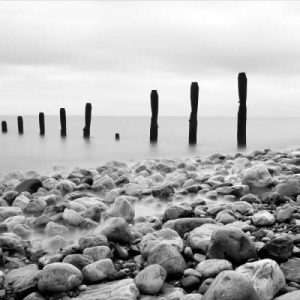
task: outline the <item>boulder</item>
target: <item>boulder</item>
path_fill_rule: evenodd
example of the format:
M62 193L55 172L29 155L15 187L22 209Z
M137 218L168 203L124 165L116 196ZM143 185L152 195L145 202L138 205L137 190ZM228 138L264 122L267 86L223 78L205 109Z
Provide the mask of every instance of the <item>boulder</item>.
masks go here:
M80 249L83 250L86 248L97 246L108 245L108 241L106 236L104 235L98 234L97 236L95 235L89 235L79 238L78 242L79 246Z
M258 164L246 169L241 172L242 182L242 183L247 185L251 188L262 188L267 187L274 183L272 177L267 168L264 164Z
M291 258L286 262L281 264L280 267L284 274L286 280L295 282L299 284L300 284L300 258Z
M38 283L38 287L41 293L51 293L64 292L72 290L78 287L81 283L83 278L80 270L71 264L66 263L62 263L56 262L58 263L52 263L47 265L42 269Z
M279 193L281 196L292 197L296 197L299 193L300 195L300 181L299 181L295 179L289 179L287 182L278 184L275 188L275 192Z
M253 215L252 219L252 223L257 226L271 226L275 224L275 217L269 212L265 210L261 210Z
M163 267L157 264L153 264L145 268L145 269L138 273L134 280L135 283L140 292L140 293L145 294L153 295L158 293L161 290L166 278L167 274L167 273Z
M242 230L233 227L227 226L222 227L224 228L216 229L212 234L207 254L208 258L226 259L230 261L234 265L240 265L246 262L250 259L257 259L256 249L254 244L249 238Z
M66 263L71 264L78 268L80 271L86 266L94 262L94 260L90 256L82 254L69 254L63 259L63 263Z
M94 262L102 259L111 258L112 256L112 254L110 248L107 246L101 245L103 246L97 246L89 247L84 249L83 254L88 256L92 258Z
M258 295L253 287L251 283L246 277L235 271L228 270L220 273L215 279L212 283L207 291L202 298L202 300L260 300Z
M227 270L232 270L232 265L228 260L222 259L208 259L204 261L199 263L196 267L196 271L200 272L201 274L204 278L216 277L220 272Z
M37 192L39 188L40 188L44 185L42 183L39 179L33 178L31 179L26 179L20 183L20 184L15 187L15 189L18 193L27 192L32 193L30 194Z
M191 207L188 206L188 207L176 205L171 205L173 206L168 207L165 209L163 217L164 221L166 221L180 218L191 217L193 212Z
M72 209L65 209L63 213L62 218L65 222L67 224L73 226L78 226L83 220L83 218L79 213Z
M251 282L260 298L260 300L272 300L277 293L283 288L284 288L286 283L284 275L277 263L275 261L268 259L263 259L255 262L247 263L237 268L236 271L237 272L248 278L249 281Z
M68 228L63 225L58 224L54 222L48 222L44 230L47 235L49 236L64 235L68 234Z
M132 219L133 221L135 215L135 211L130 201L128 201L126 196L120 196L118 197L117 197L111 207L108 211L108 215L111 217L120 217L124 218L127 222L132 222Z

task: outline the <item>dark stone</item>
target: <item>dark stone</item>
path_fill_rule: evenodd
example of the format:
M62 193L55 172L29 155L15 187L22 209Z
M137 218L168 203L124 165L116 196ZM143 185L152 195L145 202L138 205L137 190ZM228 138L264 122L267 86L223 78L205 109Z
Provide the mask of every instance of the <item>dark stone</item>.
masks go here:
M39 188L40 188L44 185L42 183L39 179L33 178L31 179L26 179L18 185L15 188L16 191L20 193L27 191L28 192L32 194L33 193L37 192Z
M168 198L176 192L172 186L162 186L164 187L160 187L153 189L152 193L154 197L161 198L165 199Z
M290 236L286 234L283 234L266 243L264 247L259 251L259 257L262 258L270 258L278 262L282 262L287 260L292 254L293 248L294 247L293 240Z
M91 177L87 177L82 180L83 185L85 183L91 186L93 185L93 178Z
M67 255L63 260L64 263L69 263L73 265L79 269L81 271L85 266L94 262L92 258L93 257L87 256L89 255L77 254L69 254L71 255Z
M197 288L199 287L200 283L200 279L198 277L191 275L189 275L181 280L181 284L182 288L184 288L187 292L192 291Z
M278 206L285 203L288 200L277 192L274 192L267 195L263 198L262 203L270 205L273 205Z
M199 288L198 293L199 291L199 293L204 295L207 291L214 280L214 278L208 278L204 280Z

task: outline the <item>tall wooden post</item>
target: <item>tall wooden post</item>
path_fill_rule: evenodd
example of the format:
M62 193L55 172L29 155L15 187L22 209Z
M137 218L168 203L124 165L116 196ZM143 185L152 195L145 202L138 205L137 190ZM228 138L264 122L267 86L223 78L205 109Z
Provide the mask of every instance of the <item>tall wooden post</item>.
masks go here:
M120 134L119 133L115 133L115 140L118 141L120 140Z
M41 112L39 114L39 122L40 134L41 136L45 135L45 123L44 114L45 113Z
M60 108L60 116L61 132L61 136L64 137L67 135L66 124L66 112L65 108Z
M3 133L7 133L7 122L6 121L2 121L1 123L2 131Z
M23 134L24 130L23 125L23 120L22 116L18 116L17 119L18 126L18 130L19 134Z
M197 142L197 121L198 103L199 87L197 82L192 82L190 90L191 110L190 118L189 123L189 144L196 144Z
M245 73L239 73L238 78L238 83L239 103L238 117L237 132L237 143L239 148L243 148L246 147L246 131L247 111L246 101L247 95L247 78Z
M151 118L150 137L150 142L157 142L158 134L158 122L157 124L158 116L158 109L159 105L158 100L158 94L156 90L152 90L151 93L150 97L151 101L151 108L152 114Z
M90 131L91 119L92 107L91 103L86 103L85 110L85 126L83 130L83 137L85 138L89 138L90 136Z

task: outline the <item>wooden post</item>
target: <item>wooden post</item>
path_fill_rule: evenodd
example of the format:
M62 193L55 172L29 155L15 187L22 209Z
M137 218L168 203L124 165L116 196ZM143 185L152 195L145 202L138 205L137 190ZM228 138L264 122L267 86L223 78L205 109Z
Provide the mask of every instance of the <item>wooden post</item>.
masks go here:
M157 124L158 116L158 109L159 105L158 100L158 94L156 90L152 90L151 93L150 97L151 101L151 108L152 114L151 118L150 137L150 142L157 142L158 132L158 122Z
M40 134L41 136L45 135L45 123L44 114L45 113L41 112L39 114L39 122Z
M7 122L6 121L2 121L1 125L2 129L2 131L3 133L7 133Z
M189 144L196 144L197 142L197 121L198 103L199 87L197 82L192 82L190 90L191 110L190 118L189 123Z
M23 120L22 116L18 116L17 119L18 126L18 130L19 134L23 134L24 131L23 126Z
M67 135L66 124L66 112L65 108L60 108L60 116L61 132L61 136L64 137Z
M120 140L120 136L119 133L115 133L115 140L118 141Z
M247 95L247 78L245 73L239 73L238 78L238 83L239 103L238 117L237 132L237 143L239 148L243 148L246 147L246 131L247 111L246 101Z
M92 107L91 103L86 103L85 110L85 126L83 130L83 137L85 138L89 138L90 136L90 131L91 119Z

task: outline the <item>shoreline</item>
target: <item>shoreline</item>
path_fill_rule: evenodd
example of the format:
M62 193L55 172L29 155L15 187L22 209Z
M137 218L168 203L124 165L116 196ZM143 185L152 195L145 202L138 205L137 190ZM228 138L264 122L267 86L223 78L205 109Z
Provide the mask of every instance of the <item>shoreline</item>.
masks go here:
M293 293L300 298L300 254L300 180L300 149L274 151L266 149L228 155L216 154L204 157L169 159L147 159L132 163L108 162L96 168L74 168L67 171L54 170L50 175L42 175L31 171L24 173L18 171L0 175L0 261L0 296L9 300L13 293L17 299L137 299L152 300L156 299L211 300L222 292L224 297L219 299L244 300L258 299L269 300L274 299L283 300L292 299Z

